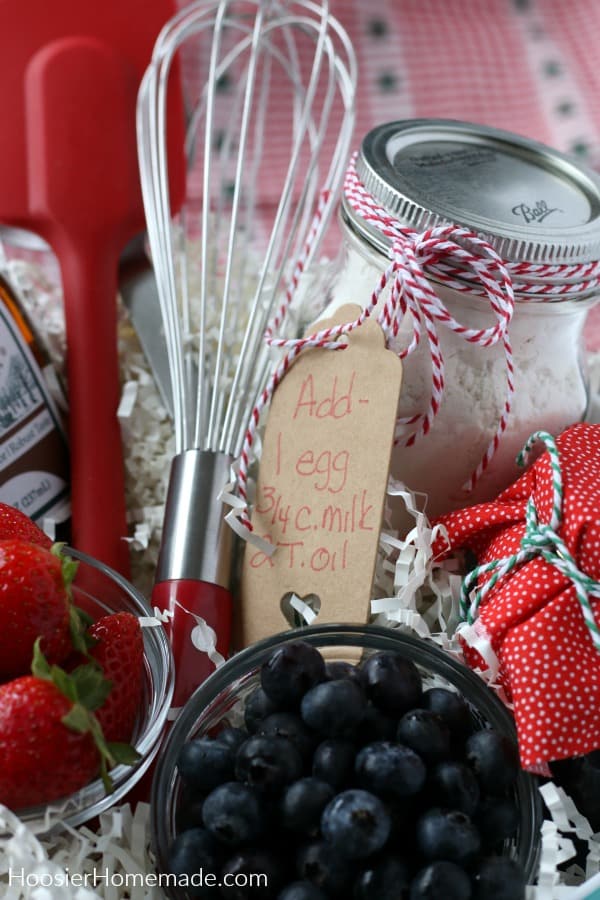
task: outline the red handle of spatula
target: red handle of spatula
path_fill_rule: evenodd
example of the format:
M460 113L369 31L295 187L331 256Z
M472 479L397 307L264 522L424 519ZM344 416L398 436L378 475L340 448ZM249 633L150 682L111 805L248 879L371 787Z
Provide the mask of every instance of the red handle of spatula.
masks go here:
M26 71L26 109L29 191L32 217L59 257L63 279L67 342L72 468L73 526L72 544L126 574L128 569L123 462L117 411L120 395L116 327L116 286L118 257L122 247L144 224L139 182L135 135L136 75L128 59L95 38L76 36L58 40L40 49Z
M87 246L80 238L75 249L69 250L59 245L65 302L66 331L68 338L67 371L69 387L69 414L71 454L73 545L127 575L129 567L129 549L123 538L127 535L124 472L121 436L117 413L120 397L119 367L116 336L117 330L116 299L117 283L114 262L101 255L96 246Z

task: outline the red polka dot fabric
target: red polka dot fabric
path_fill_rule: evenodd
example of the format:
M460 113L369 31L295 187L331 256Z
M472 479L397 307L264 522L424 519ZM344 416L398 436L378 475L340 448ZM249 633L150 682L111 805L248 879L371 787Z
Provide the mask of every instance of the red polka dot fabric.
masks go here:
M513 703L523 768L540 770L551 760L583 755L600 747L600 652L596 651L571 582L549 562L537 557L514 569L496 584L481 603L475 626L477 633L488 640L499 661L501 681ZM493 501L450 513L436 520L445 526L450 540L450 551L440 538L434 548L442 558L466 547L476 555L479 566L517 553L525 531L525 508L532 496L541 523L550 522L553 494L550 455L545 451L525 473ZM568 428L557 440L563 483L562 521L557 531L576 560L578 570L595 579L600 579L600 425L580 424ZM479 655L465 645L465 655L470 666L486 667ZM600 624L600 600L591 600L596 624Z

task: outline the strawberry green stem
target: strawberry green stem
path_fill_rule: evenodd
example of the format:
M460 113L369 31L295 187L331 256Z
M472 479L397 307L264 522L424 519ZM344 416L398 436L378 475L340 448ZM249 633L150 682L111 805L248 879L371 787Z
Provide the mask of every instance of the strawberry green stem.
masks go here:
M57 689L72 705L61 721L68 728L77 733L91 735L100 757L100 775L107 793L112 793L114 786L108 771L118 763L131 765L138 761L140 757L133 747L126 744L110 743L106 741L100 724L93 711L101 706L106 700L111 688L111 682L104 678L101 668L95 663L78 666L71 674L55 665L50 666L40 648L40 640L35 641L32 671L34 675L53 684Z
M65 542L57 542L50 548L50 553L59 559L61 563L61 571L63 583L69 606L69 627L72 645L75 650L84 655L91 663L95 662L88 651L98 642L88 634L87 630L92 621L90 617L73 603L72 585L80 563L64 553Z
M74 560L70 557L64 554L65 542L56 542L51 546L50 553L58 558L61 562L61 569L64 586L71 599L71 586L76 574L79 565L78 561Z

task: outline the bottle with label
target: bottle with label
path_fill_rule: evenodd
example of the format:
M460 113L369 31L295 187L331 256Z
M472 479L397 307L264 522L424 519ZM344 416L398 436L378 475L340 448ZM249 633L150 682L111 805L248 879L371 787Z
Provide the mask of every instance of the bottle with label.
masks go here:
M70 528L70 497L68 445L60 414L48 388L43 370L49 363L49 358L38 340L16 292L3 272L0 276L0 500L23 511L55 539L68 540Z

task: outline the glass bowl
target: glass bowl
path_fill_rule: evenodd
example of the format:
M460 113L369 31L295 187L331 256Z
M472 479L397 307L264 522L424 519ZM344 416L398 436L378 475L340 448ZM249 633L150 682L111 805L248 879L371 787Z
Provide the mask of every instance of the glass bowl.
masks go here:
M14 811L36 833L47 831L58 823L74 827L95 817L124 798L144 775L156 756L172 699L174 683L174 668L170 646L164 629L161 625L153 626L149 623L143 625L144 657L143 694L131 742L141 757L134 766L119 765L110 771L115 790L108 795L100 779L95 780L76 793L48 804ZM129 612L143 619L153 617L153 612L142 594L121 575L109 567L79 551L66 547L64 553L79 562L73 585L73 601L94 619L116 612Z
M300 628L279 634L257 643L237 654L213 673L195 692L182 710L161 750L156 766L152 789L151 812L152 843L159 872L166 873L169 847L176 834L176 816L182 793L182 784L175 765L181 748L189 740L213 732L224 719L235 725L237 707L241 708L243 699L260 684L260 668L275 649L287 643L303 640L319 649L326 660L344 659L354 662L377 651L397 652L417 664L426 686L453 686L468 702L476 728L491 727L517 741L515 726L509 711L479 677L431 643L383 627L347 625L343 624ZM535 777L520 770L514 790L520 814L519 828L515 838L505 843L504 852L518 860L531 884L537 871L542 817L542 805ZM186 894L166 891L167 896L180 898Z

